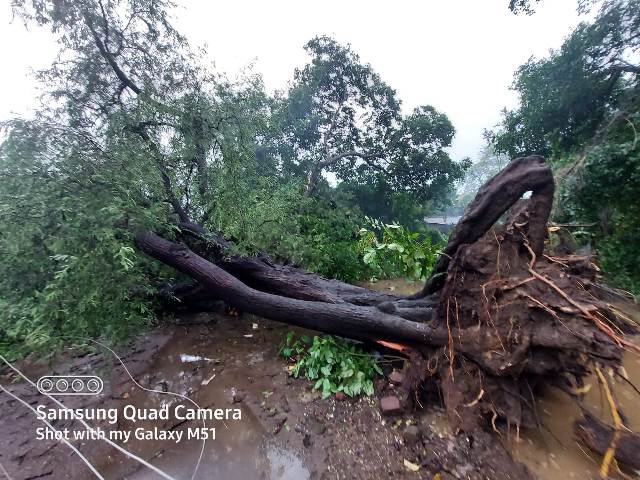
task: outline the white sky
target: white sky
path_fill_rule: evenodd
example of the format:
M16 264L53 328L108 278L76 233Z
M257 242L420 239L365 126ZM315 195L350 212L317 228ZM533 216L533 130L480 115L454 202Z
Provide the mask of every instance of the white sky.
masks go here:
M193 45L207 44L209 53L218 68L231 76L250 64L263 75L266 86L271 90L284 88L292 77L294 68L305 63L306 57L302 47L313 36L326 34L351 45L364 61L370 63L388 84L397 90L407 112L417 105L430 104L448 115L457 131L451 153L456 160L466 156L475 158L483 143L482 130L498 123L502 107L515 105L517 98L509 89L515 69L532 55L544 56L550 48L557 48L580 20L575 10L576 0L547 0L538 5L536 14L515 16L507 8L508 0L402 0L394 2L374 0L325 0L319 4L297 0L240 0L221 2L209 0L181 0L175 24ZM8 1L0 7L0 56L3 67L0 92L0 121L14 114L27 115L36 104L36 83L29 77L31 69L46 68L58 50L48 32L32 27L28 32L19 21L12 22Z

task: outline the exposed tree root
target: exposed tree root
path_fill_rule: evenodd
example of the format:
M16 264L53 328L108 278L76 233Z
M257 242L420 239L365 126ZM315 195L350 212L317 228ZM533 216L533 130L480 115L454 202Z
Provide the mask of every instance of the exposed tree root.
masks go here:
M584 387L584 378L601 366L618 368L625 350L640 351L625 335L634 332L636 325L611 306L598 283L598 269L589 258L543 251L554 192L552 172L540 157L518 158L482 187L454 231L431 276L420 293L406 299L322 278L291 266L276 265L265 255L256 257L224 256L228 246L216 236L207 236L201 229L188 227L186 237L193 250L148 232L137 235L138 245L153 257L191 277L198 285L194 291L181 293L185 297L221 299L237 308L279 321L352 338L398 343L423 356L412 360L411 389L421 380L441 391L448 415L456 431L478 436L485 428L498 432L501 422L519 433L521 427L534 427L538 424L533 396L540 385L555 385L569 390ZM495 224L508 210L508 217L502 225ZM519 200L527 190L533 193L528 200Z
M573 428L578 439L592 450L602 455L606 455L610 448L614 439L616 433L616 429L610 427L590 413L586 413L583 419L577 422ZM636 470L640 470L640 439L640 435L626 430L617 430L618 436L613 454L613 458L622 464L627 466Z

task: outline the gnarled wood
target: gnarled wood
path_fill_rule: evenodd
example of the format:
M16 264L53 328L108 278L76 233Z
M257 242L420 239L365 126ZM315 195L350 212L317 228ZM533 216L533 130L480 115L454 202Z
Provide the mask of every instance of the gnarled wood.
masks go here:
M329 303L303 300L276 295L251 288L221 268L199 256L185 247L168 241L150 232L137 234L136 241L140 248L162 262L175 268L199 282L211 295L245 311L291 324L360 339L377 339L384 338L422 343L436 334L429 329L427 324L406 320L399 316L391 315L373 307L355 305L344 303Z
M551 170L540 156L530 156L515 159L481 188L474 199L467 207L464 214L450 235L449 240L433 271L431 279L426 284L421 296L432 294L443 286L443 275L447 270L450 260L461 245L475 243L506 212L527 192L532 191L528 206L531 221L528 233L529 242L536 255L540 255L543 249L547 223L553 202L554 182Z
M586 413L583 418L575 423L574 430L577 438L588 447L592 450L600 454L604 454L611 444L614 429L592 415L593 414ZM629 431L622 431L617 442L614 458L626 466L640 471L640 434Z
M458 418L461 430L477 429L484 418L499 418L518 425L533 425L532 398L536 384L559 382L569 371L578 384L588 374L591 363L619 365L624 350L616 332L629 330L590 286L595 284L596 268L587 258L573 257L558 261L542 256L554 191L552 172L540 156L516 159L482 188L451 235L450 240L420 295L404 298L321 277L290 265L279 265L264 255L251 257L229 254L230 245L222 236L208 235L199 225L183 223L183 236L192 249L145 231L135 237L140 248L156 259L179 270L197 282L197 290L182 292L183 299L211 296L245 311L278 321L355 339L384 340L404 343L423 353L436 368L419 373L448 395L445 404L452 418ZM507 210L512 209L504 225L493 226ZM532 191L531 198L520 200L526 191Z

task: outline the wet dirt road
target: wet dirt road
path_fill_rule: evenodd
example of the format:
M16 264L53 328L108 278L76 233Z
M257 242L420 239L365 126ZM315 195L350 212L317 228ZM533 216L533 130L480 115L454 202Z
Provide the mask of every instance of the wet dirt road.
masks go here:
M69 360L49 370L41 366L24 371L34 381L40 374L98 374L105 382L105 391L96 397L59 397L67 407L89 409L119 409L117 424L101 421L89 422L107 431L114 430L132 433L127 442L118 442L129 451L150 462L173 478L189 479L199 461L196 479L218 478L231 480L254 479L306 479L311 476L298 451L273 438L274 421L285 427L286 418L266 412L264 419L260 419L279 376L283 382L288 381L283 362L277 360L276 353L284 327L274 325L258 326L257 319L238 319L219 316L208 316L206 324L200 325L166 327L155 332L149 342L141 342L122 358L136 381L132 380L114 355L101 347L96 354ZM35 428L41 425L23 405L12 399L4 403L1 427L5 433L0 443L1 459L11 478L93 478L76 460L63 467L70 455L63 445L36 439ZM98 440L85 440L74 442L105 478L156 479L158 475ZM215 439L204 441L187 438L188 432L202 426L201 420L184 421L171 414L178 404L188 408L219 409L240 412L241 419L212 420L206 422L206 429L215 428ZM166 420L126 420L123 411L124 405L142 411L154 411L166 408L170 413ZM18 382L13 390L32 405L45 404L49 407L58 408L27 385ZM181 441L134 438L136 430L152 431L155 427L166 431L181 432ZM77 421L52 421L56 429L83 430ZM194 401L197 406L167 391L183 395ZM246 391L257 392L260 397L248 397ZM264 362L265 353L270 355L271 362Z
M119 418L117 425L97 422L104 429L133 431L137 428L158 427L185 435L179 443L163 440L138 440L133 437L123 446L176 479L190 479L202 451L196 479L246 480L275 480L332 478L433 478L433 471L442 468L444 478L464 478L469 466L461 454L455 452L442 410L431 407L399 419L382 418L376 397L342 401L320 399L307 380L289 378L284 361L277 356L279 345L290 327L247 315L237 318L220 315L201 314L181 317L183 324L162 327L119 351L138 387L110 352L99 347L95 354L67 355L52 365L26 364L24 370L32 380L44 374L96 374L105 380L105 391L97 397L64 397L64 404L74 408L115 408L121 412L125 405L148 409L183 404L191 408L191 404L175 396L143 390L148 389L185 395L204 408L240 409L242 420L210 421L206 427L216 427L216 440L208 440L203 451L200 439L186 439L187 429L202 426L198 421L163 420L132 422ZM551 390L537 405L544 432L522 431L520 441L503 431L504 442L516 458L526 464L540 479L597 478L600 459L582 450L572 437L572 422L580 411L565 394ZM0 463L12 479L72 479L95 478L84 464L60 442L35 440L35 428L41 426L31 410L0 392ZM106 479L155 479L161 477L98 440L74 442ZM633 428L640 428L639 396L626 384L616 385L620 403ZM12 376L4 376L1 382L34 407L40 403L51 405L33 388ZM594 380L586 404L607 419L607 408ZM376 288L406 294L419 287L401 281L378 282ZM640 384L640 361L631 355L624 363L631 380ZM418 425L424 437L417 443L406 436L407 425ZM405 468L405 458L422 466L416 473ZM76 422L58 421L55 428L79 428ZM448 450L453 458L445 459Z
M266 347L273 356L272 347L280 342L282 328L260 326L249 319L240 322L223 318L217 324L174 328L168 341L156 355L151 368L140 377L139 382L156 390L175 392L187 396L203 409L239 409L242 416L241 420L232 419L207 421L206 428L216 428L216 438L204 442L204 451L201 440L184 440L168 447L164 441L139 441L131 445L141 457L155 459L154 464L176 478L191 478L194 467L202 454L196 478L217 478L233 480L270 479L292 480L309 478L310 473L303 463L300 453L283 445L270 437L269 424L259 419L261 408L250 401L246 392L259 390L264 398L273 390L272 379L277 376L284 376L283 365L264 361ZM190 408L195 407L179 398L159 393L148 393L131 384L126 402L140 408L157 408L162 405L184 404ZM182 432L185 439L189 429L200 426L201 422L193 421L179 422L169 426L172 430ZM155 474L147 469L141 469L126 478L136 479L157 478ZM120 473L117 465L111 464L105 468L109 477L118 478ZM133 431L140 425L128 423L121 426ZM222 332L229 336L219 341L214 340Z

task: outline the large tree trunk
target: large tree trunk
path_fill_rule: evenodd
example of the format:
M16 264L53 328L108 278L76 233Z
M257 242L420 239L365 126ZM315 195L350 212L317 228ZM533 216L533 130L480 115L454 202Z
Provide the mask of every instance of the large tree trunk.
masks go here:
M309 197L314 194L321 176L322 168L320 164L317 164L312 166L310 171L308 175L307 182L304 191L304 196Z
M183 227L190 248L147 232L136 235L139 248L197 281L198 295L221 299L233 306L270 319L356 339L387 340L406 345L421 353L434 368L421 370L418 377L437 384L456 430L471 432L483 426L487 419L501 419L517 427L535 424L534 392L539 384L579 386L595 363L618 367L625 349L637 348L622 336L634 328L610 309L607 302L597 299L597 268L588 258L573 256L559 258L544 253L548 217L551 210L554 188L552 172L540 156L516 159L482 187L453 232L431 276L420 293L407 299L323 278L294 267L274 264L268 257L225 256L226 243L218 237L206 235L199 226ZM508 210L509 214L503 224L495 224ZM523 193L532 192L530 198L522 200Z

